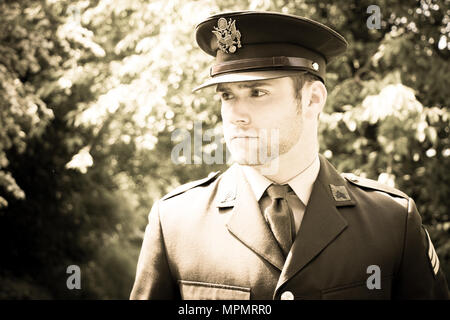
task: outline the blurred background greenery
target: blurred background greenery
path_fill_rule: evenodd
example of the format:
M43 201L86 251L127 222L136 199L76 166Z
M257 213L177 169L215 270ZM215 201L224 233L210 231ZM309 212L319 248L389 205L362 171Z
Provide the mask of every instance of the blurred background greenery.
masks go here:
M210 89L192 95L192 88L207 78L211 59L195 46L194 26L208 15L223 11L251 9L276 11L310 17L338 30L351 43L348 52L330 65L327 82L329 97L320 130L321 151L341 172L352 172L398 187L414 198L435 245L448 280L450 276L450 176L449 113L447 106L450 95L450 11L447 1L415 0L402 1L208 0L189 1L179 0L105 0L89 1L24 0L0 2L0 249L0 299L127 299L133 283L136 265L148 213L155 200L179 184L203 177L211 171L226 169L226 165L174 164L171 160L171 150L177 142L170 138L175 129L193 131L193 120L202 121L203 129L221 130L218 100ZM66 268L73 263L81 268L81 290L68 290ZM368 17L367 6L377 4L381 10L381 28L370 30L366 24ZM203 153L215 153L218 141L203 144Z

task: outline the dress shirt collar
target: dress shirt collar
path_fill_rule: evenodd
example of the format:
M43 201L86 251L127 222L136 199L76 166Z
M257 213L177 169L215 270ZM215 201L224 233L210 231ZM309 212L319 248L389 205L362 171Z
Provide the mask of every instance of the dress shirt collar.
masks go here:
M312 191L313 185L318 175L320 168L320 161L318 156L316 156L315 160L303 171L299 174L286 182L292 189L301 201L306 205L307 205ZM273 182L261 174L253 167L241 165L243 171L248 182L249 183L257 201L259 201L267 188Z

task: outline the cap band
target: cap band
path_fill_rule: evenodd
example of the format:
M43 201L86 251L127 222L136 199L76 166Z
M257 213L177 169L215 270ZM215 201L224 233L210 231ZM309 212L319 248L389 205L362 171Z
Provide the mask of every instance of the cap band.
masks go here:
M305 69L314 73L322 74L324 71L319 69L319 64L311 60L303 58L296 57L276 56L278 57L255 58L251 58L224 62L216 64L210 68L210 76L215 76L223 73L239 71L243 71L257 69L273 68L294 69Z

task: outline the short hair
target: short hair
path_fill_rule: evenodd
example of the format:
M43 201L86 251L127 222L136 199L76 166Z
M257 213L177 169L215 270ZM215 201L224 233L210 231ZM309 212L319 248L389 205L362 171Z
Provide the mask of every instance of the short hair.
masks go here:
M292 82L293 80L293 85L295 94L295 98L298 102L300 105L301 97L301 90L306 83L311 82L317 81L321 81L320 78L310 73L306 72L307 73L302 73L297 75L291 76Z

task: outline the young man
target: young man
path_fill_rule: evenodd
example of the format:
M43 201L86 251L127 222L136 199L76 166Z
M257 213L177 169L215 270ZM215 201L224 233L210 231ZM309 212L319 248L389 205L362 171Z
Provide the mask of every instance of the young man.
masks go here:
M196 27L196 39L201 49L217 58L211 70L211 79L197 89L214 85L221 96L223 126L226 143L236 163L225 172L181 186L155 203L151 211L138 264L136 279L131 295L132 299L435 299L448 299L448 288L438 258L412 199L400 191L370 180L339 174L318 152L317 124L328 94L324 85L326 63L346 50L347 44L343 37L326 26L305 18L275 13L253 12L236 12L211 16Z

